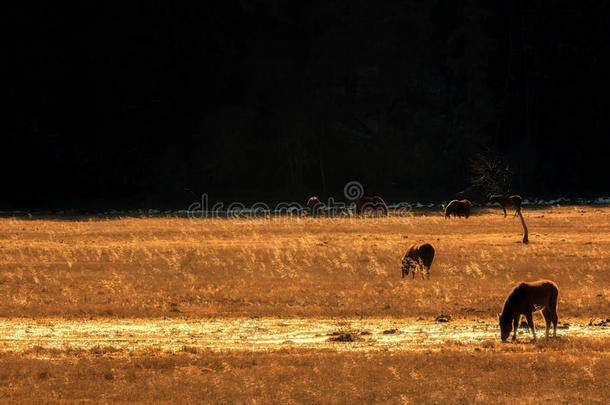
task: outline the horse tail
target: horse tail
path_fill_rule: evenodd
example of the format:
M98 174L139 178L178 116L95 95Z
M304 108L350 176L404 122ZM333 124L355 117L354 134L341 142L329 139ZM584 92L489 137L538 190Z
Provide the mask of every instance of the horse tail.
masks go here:
M551 320L556 323L558 318L557 311L558 299L558 295L559 291L557 287L554 287L551 292L548 306L553 319Z

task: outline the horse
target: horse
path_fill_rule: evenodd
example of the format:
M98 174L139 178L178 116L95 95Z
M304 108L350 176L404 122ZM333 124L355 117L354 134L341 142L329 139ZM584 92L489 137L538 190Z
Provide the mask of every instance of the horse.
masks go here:
M379 196L361 196L356 201L356 208L355 213L358 215L362 215L366 213L369 209L373 211L376 215L381 211L383 215L387 216L389 211L387 206L384 200Z
M320 200L315 196L311 196L308 200L306 204L309 209L311 212L312 216L316 217L320 215L321 207L322 209L322 204Z
M465 200L452 200L445 208L444 214L445 218L449 218L451 215L460 217L463 216L466 218L468 218L470 214L471 204L469 200L463 199Z
M412 267L412 279L415 279L415 270L419 268L421 272L422 279L424 279L423 269L426 269L427 279L430 279L430 269L435 253L435 249L431 244L419 242L411 245L408 249L402 260L402 278L408 275Z
M532 282L522 282L513 289L505 301L502 313L498 315L501 332L501 340L506 341L512 329L513 333L512 341L515 341L521 315L525 315L529 327L533 334L533 340L536 340L535 328L531 314L535 311L541 310L546 323L546 337L548 340L550 324L553 323L553 336L556 337L556 331L558 319L557 312L557 302L559 290L557 286L554 282L547 280L540 280Z
M488 201L492 204L498 203L502 208L504 213L504 217L507 217L506 207L515 207L515 217L519 214L521 210L522 198L518 195L513 195L509 196L503 195L491 195Z

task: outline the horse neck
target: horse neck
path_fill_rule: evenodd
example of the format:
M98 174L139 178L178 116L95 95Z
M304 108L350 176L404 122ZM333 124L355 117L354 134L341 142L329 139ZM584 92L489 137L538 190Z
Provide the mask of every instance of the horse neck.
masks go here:
M511 294L507 299L504 305L504 307L501 316L503 318L507 316L512 316L512 312L514 305L513 301L513 297Z

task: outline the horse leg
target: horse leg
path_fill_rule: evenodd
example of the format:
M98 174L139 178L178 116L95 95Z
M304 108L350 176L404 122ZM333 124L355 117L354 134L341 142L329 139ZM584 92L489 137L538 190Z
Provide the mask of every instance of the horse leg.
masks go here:
M548 306L547 307L549 311L550 316L553 323L553 337L556 337L556 332L558 319L557 312L557 293L553 294L552 293L551 299Z
M533 334L533 340L536 341L536 339L535 326L533 321L532 312L530 312L525 314L528 325L531 330Z
M430 280L430 267L428 266L426 266L427 279Z
M513 335L512 340L515 341L516 341L516 337L517 331L519 325L519 321L521 317L521 315L515 315L513 321Z
M504 217L507 217L507 213L505 208L502 204L502 208L504 213Z
M552 316L553 330L553 337L557 337L556 332L558 320L557 312L555 307L554 307L550 310L551 318Z
M403 259L402 266L402 278L408 277L409 272L412 270L412 263L410 262L410 258L405 258L407 259Z
M545 336L547 340L549 337L549 331L552 318L551 315L550 310L546 307L545 307L542 312L543 316L545 320L546 325Z

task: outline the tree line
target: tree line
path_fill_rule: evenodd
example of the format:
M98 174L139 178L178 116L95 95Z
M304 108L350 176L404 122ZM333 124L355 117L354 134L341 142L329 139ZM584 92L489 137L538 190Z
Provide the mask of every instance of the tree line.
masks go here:
M130 2L118 6L107 3L13 5L11 18L18 29L9 52L9 123L4 132L4 206L60 207L97 206L180 206L193 199L185 187L223 199L275 201L281 199L300 200L311 195L340 195L345 182L359 180L370 194L382 194L388 201L439 200L464 195L473 199L484 197L479 181L482 161L504 161L511 173L503 187L512 192L535 196L590 195L607 191L604 174L610 126L607 119L610 7L607 2L441 1L390 0L379 3L360 0L298 2L274 0L212 2Z

